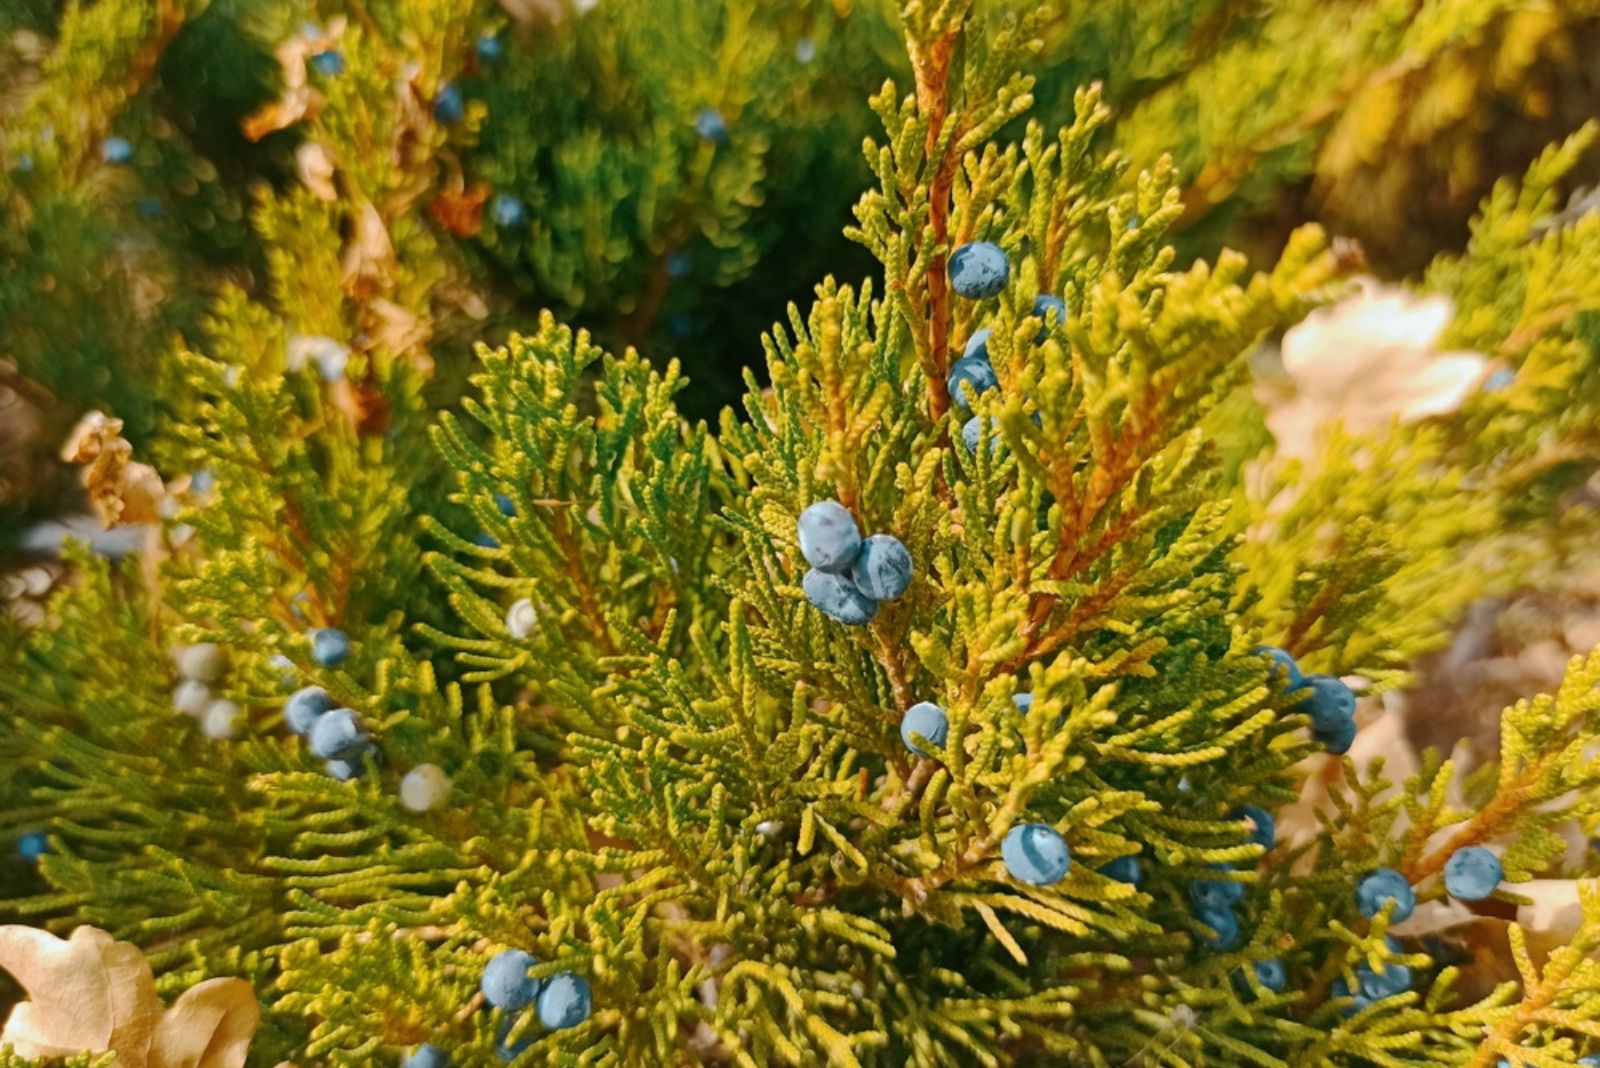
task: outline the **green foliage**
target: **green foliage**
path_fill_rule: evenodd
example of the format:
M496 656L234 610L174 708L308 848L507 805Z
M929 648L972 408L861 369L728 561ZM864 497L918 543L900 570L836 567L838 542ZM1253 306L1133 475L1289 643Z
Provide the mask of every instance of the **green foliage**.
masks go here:
M1450 852L1482 841L1504 846L1508 887L1567 870L1549 826L1596 818L1600 653L1573 661L1561 690L1508 709L1499 764L1468 779L1437 754L1404 783L1314 753L1301 700L1269 677L1261 641L1388 689L1479 591L1549 578L1550 549L1593 528L1565 493L1594 473L1596 223L1541 224L1584 141L1555 150L1488 201L1466 254L1438 262L1423 284L1460 306L1451 340L1517 366L1517 383L1431 421L1363 434L1328 426L1312 465L1281 462L1244 394L1256 346L1340 294L1351 261L1311 226L1259 273L1233 252L1181 267L1169 235L1185 212L1179 169L1103 148L1113 117L1098 88L1077 91L1066 126L1028 119L1036 85L1021 69L1048 17L979 17L968 2L905 5L910 91L888 83L871 101L884 130L864 146L873 177L848 232L881 272L856 284L828 277L763 338L764 372L713 429L680 413L681 369L609 352L548 314L498 347L479 346L465 399L435 416L436 360L475 332L470 258L423 215L463 152L539 152L537 167L594 166L515 248L486 241L572 311L629 300L641 256L697 241L718 283L740 275L759 246L745 215L771 149L757 137L712 151L689 132L709 69L596 89L579 126L642 109L667 131L649 144L585 134L555 146L432 125L425 107L486 23L441 1L372 8L340 38L348 66L296 130L332 160L333 198L301 185L252 191L260 289L227 286L161 359L175 413L150 450L166 471L209 471L216 487L184 490L154 552L119 569L81 553L42 625L0 624L0 834L47 826L55 848L5 912L54 927L93 922L146 947L167 994L216 973L250 977L265 1005L253 1058L362 1066L431 1040L465 1065L497 1063L496 1044L531 1039L520 1064L1287 1066L1567 1064L1591 1049L1600 905L1588 889L1573 944L1536 964L1518 927L1508 934L1521 981L1466 994L1450 934L1388 944L1391 913L1362 917L1351 887L1376 865L1393 865L1432 903ZM911 550L913 585L863 629L843 628L806 603L795 517L829 497ZM480 1008L481 966L507 946L590 980L595 1012L564 1032ZM594 13L550 70L511 70L485 93L552 95L566 61L602 75L608 50L653 63L652 43L704 8L669 3L655 22ZM280 722L284 695L312 683L360 715L380 754L361 780L336 782ZM247 710L241 739L211 742L171 707L173 646L219 641L230 663L214 690ZM1054 886L1019 882L998 855L1008 829L1047 822L1071 843L1073 868ZM977 400L980 443L969 451L945 381L954 354L983 327L1001 388ZM1012 282L995 300L966 302L947 283L952 249L981 238L1008 250ZM773 40L733 8L712 34L735 87L771 80ZM1330 797L1316 830L1261 846L1235 810L1284 808L1316 781ZM1224 949L1189 899L1197 879L1238 884L1243 938ZM908 753L897 730L904 708L929 699L949 712L949 738L929 758ZM448 802L421 814L399 803L397 779L424 761L451 775ZM289 357L308 334L353 340L349 366L332 381ZM1361 1007L1332 991L1404 962L1415 988ZM318 665L305 637L311 626L341 626L355 643L344 664ZM786 99L792 85L723 104L734 127ZM1282 994L1262 987L1251 965L1278 958L1290 977ZM1065 300L1067 321L1046 327L1032 308L1045 292ZM628 198L682 171L696 179L647 204ZM1145 866L1138 887L1099 873L1128 855ZM522 599L537 619L524 637L505 618Z

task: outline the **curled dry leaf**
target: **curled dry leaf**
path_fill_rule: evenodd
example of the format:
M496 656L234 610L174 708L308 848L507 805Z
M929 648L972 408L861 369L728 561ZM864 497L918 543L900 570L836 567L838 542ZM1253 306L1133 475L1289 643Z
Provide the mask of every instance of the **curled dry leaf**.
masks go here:
M368 309L373 320L371 327L367 333L367 349L382 349L407 358L416 369L426 374L433 370L433 362L425 346L431 335L431 329L427 321L395 303L379 298L369 302Z
M161 478L152 467L132 460L132 446L120 436L123 422L96 410L84 416L71 433L60 454L63 461L85 465L82 482L88 492L91 506L104 527L108 529L119 523L159 522L165 491Z
M14 1008L0 1033L0 1044L10 1044L22 1057L55 1058L82 1053L114 1052L118 1068L242 1068L259 1020L259 1008L249 984L238 978L209 979L183 993L170 1009L164 1009L156 993L150 965L135 945L114 940L107 932L89 926L78 927L66 941L34 927L0 925L0 967L14 976L29 998Z
M428 202L429 211L444 228L457 236L464 237L474 236L481 231L483 207L490 193L490 186L481 180L463 188L447 188L442 190Z
M354 209L352 233L344 248L341 259L343 269L342 286L352 299L363 300L392 288L394 277L394 253L387 229L376 207L368 200Z
M332 157L326 146L320 143L308 141L300 145L296 152L296 169L302 183L318 198L327 202L337 201L337 192L333 182L335 167Z
M307 63L312 56L335 48L345 29L346 19L338 16L315 34L297 33L276 49L276 56L283 71L283 91L277 100L269 102L244 119L242 126L245 137L256 142L268 134L288 127L308 116L313 116L323 107L323 98L310 84L307 72Z
M1487 359L1474 352L1439 352L1437 342L1454 317L1454 304L1445 296L1418 296L1402 288L1366 281L1355 296L1312 314L1285 335L1280 352L1287 382L1261 382L1258 393L1267 411L1267 424L1277 440L1279 455L1311 460L1316 454L1318 428L1335 420L1356 433L1380 431L1393 421L1412 422L1454 412L1481 383L1489 370Z

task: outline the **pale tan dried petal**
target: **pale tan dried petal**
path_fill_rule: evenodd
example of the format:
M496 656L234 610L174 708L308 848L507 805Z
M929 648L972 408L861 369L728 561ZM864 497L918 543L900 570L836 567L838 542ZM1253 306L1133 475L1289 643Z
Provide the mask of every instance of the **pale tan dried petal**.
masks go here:
M324 201L333 202L337 200L337 192L333 182L335 167L332 157L326 146L320 143L307 141L296 150L296 166L299 177L313 195Z
M414 367L425 373L431 372L434 363L424 346L431 335L431 329L427 321L395 303L379 298L369 302L368 308L377 319L377 325L369 332L370 348L379 348L395 354L408 356Z
M1355 433L1381 432L1395 421L1412 422L1453 412L1480 386L1489 369L1487 360L1477 353L1436 351L1438 340L1454 316L1454 304L1444 296L1419 296L1401 288L1384 286L1369 280L1348 300L1313 313L1286 334L1281 345L1281 363L1293 387L1260 376L1255 394L1267 411L1267 422L1278 443L1278 456L1310 459L1316 456L1318 429L1336 421Z
M1414 373L1404 392L1395 398L1400 405L1399 415L1403 422L1414 422L1426 418L1448 414L1458 409L1470 394L1477 390L1488 372L1488 360L1475 353L1448 353L1438 355Z
M371 202L364 202L355 209L352 234L342 253L341 262L343 268L342 285L353 299L367 299L375 292L388 290L393 285L394 253L387 229L380 214Z
M249 983L239 978L217 978L202 982L182 995L165 1011L156 993L149 962L134 944L114 940L107 932L89 926L78 927L66 941L42 930L21 926L0 927L0 966L17 978L29 999L15 1007L0 1034L0 1044L10 1044L23 1056L38 1058L64 1057L83 1052L115 1052L117 1068L242 1068L259 1020L259 1008Z
M1532 899L1532 904L1518 907L1517 923L1528 931L1564 943L1576 933L1584 919L1578 893L1579 882L1575 880L1548 879L1511 884L1507 888L1518 895Z
M154 1041L150 1061L151 1068L242 1068L260 1019L260 1010L250 984L240 978L214 978L202 982L184 992L162 1016Z
M124 468L119 494L120 508L117 521L124 523L147 523L158 522L162 518L165 490L159 474L150 466L142 463L134 462Z
M115 941L107 932L87 926L78 927L66 941L34 927L14 925L0 927L0 967L12 974L30 999L16 1006L0 1033L0 1044L11 1044L22 1056L57 1057L84 1052L116 1051L120 1068L147 1068L148 1054L161 1011L149 965L135 945Z

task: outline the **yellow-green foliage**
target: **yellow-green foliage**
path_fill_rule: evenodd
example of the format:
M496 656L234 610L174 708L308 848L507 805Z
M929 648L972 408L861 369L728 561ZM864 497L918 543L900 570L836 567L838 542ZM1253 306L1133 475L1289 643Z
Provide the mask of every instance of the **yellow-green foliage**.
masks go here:
M1504 903L1530 877L1591 873L1560 858L1551 824L1592 821L1600 794L1600 654L1575 660L1560 691L1508 709L1500 764L1465 780L1437 754L1402 785L1316 752L1301 699L1273 680L1259 642L1389 688L1478 590L1539 577L1537 548L1583 528L1559 491L1593 472L1595 223L1534 235L1577 141L1487 203L1473 248L1426 279L1461 305L1453 340L1517 364L1518 382L1437 420L1360 436L1329 427L1314 467L1277 464L1266 435L1215 431L1242 402L1255 346L1342 293L1350 262L1310 227L1259 272L1233 252L1179 269L1167 234L1182 212L1182 177L1166 159L1141 170L1095 146L1111 115L1096 89L1077 93L1070 126L1000 135L1029 111L1034 84L1018 71L1038 24L914 1L903 9L913 86L888 85L872 99L884 131L865 147L875 179L849 233L881 263L881 279L825 281L762 340L767 376L713 429L679 415L680 369L605 351L549 314L499 348L484 347L461 411L427 416L418 339L375 334L391 305L431 323L455 265L405 211L410 187L377 145L434 158L443 140L411 137L403 109L355 116L384 59L378 41L350 45L349 97L312 128L337 149L344 197L261 194L255 218L270 269L270 301L230 289L169 359L182 413L163 459L215 475L165 527L160 569L74 558L81 577L36 629L0 623L0 762L14 771L0 827L51 831L37 886L4 910L58 927L93 921L145 946L171 989L212 973L250 976L265 1003L257 1060L367 1066L430 1040L463 1065L498 1064L497 1043L530 1041L515 1064L1279 1066L1569 1065L1593 1049L1599 904L1584 890L1585 919L1571 947L1534 963L1508 928L1521 979L1473 1000L1460 993L1450 937L1387 943L1391 913L1362 917L1351 888L1376 865L1397 867L1425 902L1444 897L1439 871L1454 848L1486 841L1505 847ZM795 517L826 497L910 548L915 579L868 627L845 629L806 602ZM482 965L509 946L590 980L594 1012L562 1032L481 1008ZM286 693L312 682L361 716L381 755L354 783L326 775L278 715ZM215 688L248 710L242 738L212 743L170 708L172 645L205 638L226 645L230 670ZM1049 887L1014 879L997 846L1020 822L1048 822L1071 843L1072 871ZM944 379L954 355L984 326L1001 388L976 402L981 438L970 451ZM1011 283L997 299L967 303L948 288L948 254L979 238L1011 254ZM1239 806L1279 809L1325 781L1330 804L1310 841L1253 842ZM332 330L373 336L336 383L284 365L291 336ZM1198 879L1239 885L1240 939L1227 943L1189 900ZM902 710L927 699L949 710L949 739L924 758L901 743ZM451 775L447 803L422 814L400 805L397 780L423 761ZM1415 971L1413 989L1359 1007L1333 986L1402 962ZM304 631L319 624L348 630L353 654L334 668L313 661ZM538 621L525 638L507 632L506 609L527 597ZM1061 294L1067 321L1047 327L1032 311L1037 293ZM1282 994L1264 988L1252 965L1277 958L1289 975ZM1129 855L1144 865L1138 886L1099 873ZM376 249L367 204L393 247Z
M1137 39L1162 41L1151 50L1171 65L1150 81L1119 87L1116 72L1109 76L1130 109L1118 129L1118 140L1141 165L1171 151L1190 183L1185 196L1193 219L1219 209L1225 220L1242 212L1271 214L1274 199L1309 179L1315 209L1368 240L1391 262L1416 262L1429 228L1456 225L1479 191L1520 151L1532 151L1484 116L1501 111L1560 134L1577 123L1567 102L1583 99L1584 39L1600 16L1600 7L1586 0L1557 5L1527 4L1511 0L1385 0L1307 3L1174 6L1194 10L1192 23L1160 4L1140 5L1133 36L1113 38L1126 47Z

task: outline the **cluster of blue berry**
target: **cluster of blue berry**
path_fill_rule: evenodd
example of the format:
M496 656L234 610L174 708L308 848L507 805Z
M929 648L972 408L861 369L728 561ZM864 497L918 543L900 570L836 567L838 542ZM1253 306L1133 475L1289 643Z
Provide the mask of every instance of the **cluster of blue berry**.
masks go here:
M510 1045L505 1041L514 1025L514 1016L533 1004L539 1023L552 1031L578 1026L588 1018L592 1005L589 982L582 976L570 971L560 972L546 979L533 978L529 973L539 962L532 955L521 950L512 949L500 952L488 962L481 976L480 988L488 1005L503 1010L507 1015L501 1025L498 1051L503 1060L510 1061L527 1049L535 1041L531 1036Z
M527 205L515 195L502 192L494 195L489 201L489 214L498 230L517 231L528 227L530 217ZM712 145L726 144L729 139L729 130L725 116L715 107L704 107L697 112L693 124L697 137ZM434 113L439 122L452 123L459 122L465 111L459 88L448 82L435 99ZM504 43L499 37L485 36L477 42L477 56L480 66L491 66L504 58Z
M1463 901L1476 901L1489 898L1505 877L1501 861L1493 852L1483 846L1470 846L1455 850L1444 865L1445 888L1451 896ZM1385 867L1371 872L1356 885L1355 896L1358 911L1369 920L1387 912L1387 924L1399 924L1410 918L1416 906L1415 891L1404 875L1396 869ZM1378 970L1364 963L1355 969L1355 989L1342 978L1333 984L1332 996L1351 999L1346 1013L1353 1013L1375 1002L1409 990L1412 983L1412 970L1404 964L1391 963ZM1401 954L1403 948L1391 937L1387 937L1387 944L1392 954Z
M802 512L797 523L800 551L810 567L801 584L809 602L830 618L849 626L865 625L876 616L880 602L896 600L909 588L913 569L912 558L903 544L891 534L876 534L863 539L853 516L838 501L828 500L812 504Z
M434 96L432 111L435 120L441 124L454 125L465 117L465 99L458 85L452 82L445 82ZM343 75L347 63L338 49L326 49L310 55L308 62L313 71L326 79ZM479 40L477 52L480 62L488 62L488 55L498 59L503 53L503 46L499 39L487 36ZM311 37L321 36L323 30L313 24L309 24L301 31Z
M1241 930L1234 906L1242 902L1245 895L1244 882L1229 878L1194 879L1189 888L1190 903L1195 918L1209 931L1201 937L1212 949L1231 950L1239 944ZM1230 817L1244 822L1250 841L1269 851L1274 847L1276 840L1275 820L1271 813L1257 806L1247 805L1234 810ZM1227 874L1235 869L1225 864L1212 864L1212 869ZM1257 976L1268 989L1273 989L1257 968Z
M313 685L302 688L290 696L284 707L284 720L291 731L306 738L313 753L326 760L328 773L339 781L347 781L360 775L367 760L376 757L377 751L356 713L351 709L337 707L323 687ZM321 666L333 668L344 662L350 652L350 640L343 631L332 628L318 628L310 633L312 659Z
M1349 686L1334 676L1317 674L1304 675L1291 653L1277 647L1261 646L1256 651L1270 658L1272 678L1281 684L1282 690L1297 702L1310 716L1313 738L1332 754L1341 755L1349 751L1357 732L1355 720L1356 697Z
M990 242L976 242L961 246L950 258L949 267L952 289L961 296L975 301L999 295L1009 278L1009 262L1003 250ZM993 333L990 327L975 332L965 344L962 356L951 365L946 384L951 400L961 409L970 410L983 394L998 388L998 380L988 353L988 345ZM1041 343L1048 337L1050 328L1065 323L1067 310L1064 302L1056 296L1041 293L1035 299L1031 313L1043 323L1036 340ZM982 436L982 418L974 414L963 426L963 443L969 451L976 451ZM996 438L990 450L999 446Z
M1070 867L1070 849L1064 837L1052 827L1043 823L1024 823L1011 828L1001 841L1001 858L1010 876L1019 882L1038 886L1055 884L1065 877ZM949 724L947 713L937 704L925 701L913 705L903 713L900 725L901 738L907 749L918 757L932 758L947 743ZM1139 870L1136 858L1124 857L1109 862L1101 872L1120 881L1138 882ZM1018 694L1013 699L1025 713L1031 705L1031 694Z

